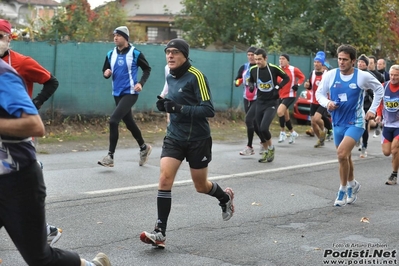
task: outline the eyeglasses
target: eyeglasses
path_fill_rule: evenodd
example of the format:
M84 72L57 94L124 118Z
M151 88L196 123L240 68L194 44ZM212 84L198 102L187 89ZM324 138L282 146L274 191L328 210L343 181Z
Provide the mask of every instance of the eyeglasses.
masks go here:
M167 55L172 54L172 55L176 55L180 53L180 51L175 49L173 50L168 49L166 50L165 51L166 56Z
M8 34L0 34L0 40L4 38L5 37L11 36Z

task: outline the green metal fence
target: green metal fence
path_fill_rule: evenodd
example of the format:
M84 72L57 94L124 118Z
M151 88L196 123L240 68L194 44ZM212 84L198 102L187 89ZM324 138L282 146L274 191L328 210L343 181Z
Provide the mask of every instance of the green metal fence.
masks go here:
M60 85L53 97L42 107L41 112L58 112L64 115L99 115L110 114L114 108L114 102L111 92L111 79L103 79L102 69L107 52L114 47L114 43L63 43L55 45L39 42L20 42L14 41L11 48L23 54L31 56L56 76L59 81ZM191 49L190 56L193 65L204 73L209 81L214 101L215 108L220 111L232 108L242 108L242 87L235 88L233 81L240 66L247 61L246 53L224 52L213 52ZM135 111L145 111L156 110L155 102L163 87L165 62L164 46L158 45L134 45L144 54L152 69L150 77L144 87L134 108ZM313 67L313 55L305 56L290 55L290 64L300 68L307 77ZM279 55L270 54L267 61L278 65ZM36 84L34 88L34 95L38 93L42 86ZM329 63L336 67L336 60L329 59Z

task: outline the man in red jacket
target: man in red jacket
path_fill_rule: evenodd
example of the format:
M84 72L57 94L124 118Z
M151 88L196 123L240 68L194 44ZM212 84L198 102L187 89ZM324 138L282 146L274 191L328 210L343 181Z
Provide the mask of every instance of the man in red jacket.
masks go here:
M57 79L47 70L31 57L20 54L10 49L10 43L12 39L11 24L6 20L0 18L0 55L3 60L14 68L23 78L27 86L29 96L32 98L33 92L33 84L36 83L44 85L41 91L33 100L33 102L38 109L51 97L58 87L59 84Z
M300 85L304 83L305 79L305 75L301 71L300 69L289 64L290 59L288 54L280 54L279 60L280 66L289 77L290 78L290 82L283 86L279 91L279 106L277 112L279 119L281 130L279 138L279 143L283 142L286 138L285 126L290 132L289 144L293 144L298 136L297 132L294 131L291 121L290 122L289 107L296 101L296 93ZM281 81L280 77L277 81Z

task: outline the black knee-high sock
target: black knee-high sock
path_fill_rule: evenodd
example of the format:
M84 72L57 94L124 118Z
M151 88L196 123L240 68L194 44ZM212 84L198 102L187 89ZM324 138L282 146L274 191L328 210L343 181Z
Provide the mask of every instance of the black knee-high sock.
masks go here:
M171 207L172 196L170 190L158 190L157 201L157 209L158 211L157 228L162 230L160 231L165 235L167 224L168 217L170 213Z
M211 196L216 197L220 202L220 203L224 204L228 202L230 198L229 197L221 188L216 182L212 182L212 188L207 194Z
M294 128L293 127L290 120L289 120L285 122L286 124L287 129L290 131Z
M284 114L283 116L279 117L279 123L281 128L284 128L286 123L285 120Z

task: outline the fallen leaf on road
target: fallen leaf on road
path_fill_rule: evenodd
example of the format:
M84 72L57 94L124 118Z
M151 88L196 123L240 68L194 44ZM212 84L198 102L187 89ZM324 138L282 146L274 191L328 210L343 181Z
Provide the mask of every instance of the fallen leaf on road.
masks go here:
M360 221L361 222L365 223L369 223L369 218L365 217L362 217Z
M261 206L261 204L257 202L254 202L250 205L255 206Z

